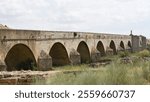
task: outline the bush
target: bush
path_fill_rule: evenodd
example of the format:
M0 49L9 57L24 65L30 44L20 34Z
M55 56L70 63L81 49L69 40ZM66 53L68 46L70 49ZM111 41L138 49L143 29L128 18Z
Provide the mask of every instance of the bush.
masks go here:
M121 51L120 53L119 51L119 57L128 57L129 56L129 52L125 51Z
M139 52L138 55L140 57L150 57L150 52L149 51L145 49L145 50Z

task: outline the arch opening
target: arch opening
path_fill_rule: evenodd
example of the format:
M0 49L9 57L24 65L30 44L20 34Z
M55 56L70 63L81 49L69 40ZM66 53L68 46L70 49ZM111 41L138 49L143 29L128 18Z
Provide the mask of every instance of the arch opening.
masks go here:
M128 41L128 47L130 47L131 49L132 46L130 41Z
M125 47L123 41L120 42L120 46L122 49L120 50L125 50Z
M100 52L101 56L105 56L106 54L103 43L100 41L99 41L97 45L97 50Z
M110 45L109 47L113 50L113 54L116 55L117 53L115 44L113 40L111 40Z
M5 61L5 62L7 66L7 71L20 70L33 70L33 68L37 66L36 63L35 57L34 56L32 52L29 47L23 44L17 44L13 46L9 51L6 56Z
M81 41L78 46L77 49L78 53L80 54L81 62L82 63L89 63L90 61L90 54L89 49L87 45L84 41Z
M52 58L52 65L55 66L62 66L70 64L70 62L67 51L63 44L62 44L58 42L54 44L51 49L49 54Z

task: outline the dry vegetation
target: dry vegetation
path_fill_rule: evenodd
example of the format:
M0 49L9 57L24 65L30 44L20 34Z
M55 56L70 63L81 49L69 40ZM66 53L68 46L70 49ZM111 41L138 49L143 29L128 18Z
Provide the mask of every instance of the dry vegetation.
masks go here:
M146 60L143 58L149 58L150 54L150 52L147 50L143 50L145 51L140 51L142 52L132 54L127 52L122 52L117 55L119 56L116 56L112 57L113 61L111 64L104 66L100 66L97 68L93 68L88 65L69 66L61 67L62 68L57 68L54 70L62 70L62 73L59 73L55 75L52 77L50 77L45 80L38 80L38 78L34 84L39 84L66 85L137 85L150 84L150 60ZM134 63L130 63L126 64L120 62L120 60L122 57L126 57L126 56L134 58L132 62Z

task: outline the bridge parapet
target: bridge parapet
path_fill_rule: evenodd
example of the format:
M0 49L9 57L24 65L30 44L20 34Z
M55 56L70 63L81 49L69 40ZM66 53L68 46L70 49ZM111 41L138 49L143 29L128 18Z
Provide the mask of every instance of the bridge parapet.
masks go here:
M127 35L121 35L111 34L99 33L95 33L79 32L72 32L56 31L48 31L32 30L23 30L7 29L0 29L0 37L1 41L3 39L30 39L32 40L33 39L39 40L37 39L61 39L59 38L64 39L131 39L131 37Z

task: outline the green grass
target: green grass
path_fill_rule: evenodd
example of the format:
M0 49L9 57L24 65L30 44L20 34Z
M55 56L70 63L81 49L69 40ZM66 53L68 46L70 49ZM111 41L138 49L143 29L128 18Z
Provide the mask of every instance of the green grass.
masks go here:
M131 65L120 64L115 62L105 67L97 69L98 70L93 70L90 68L86 70L82 70L68 73L64 73L62 70L62 73L58 73L52 77L47 78L46 80L42 81L37 80L36 83L37 84L41 84L58 85L136 85L136 84L140 85L145 84L149 84L150 80L148 79L150 78L149 75L150 74L147 63L144 64L139 66ZM84 66L85 68L87 67L85 66Z
M142 74L143 78L149 82L150 82L150 63L148 62L146 63L144 63L142 67Z
M127 51L122 51L118 53L119 57L126 57L130 56L130 53Z
M121 56L117 55L118 56L111 56L111 60L113 60L114 61L110 64L106 66L101 66L95 69L94 69L90 67L86 64L84 65L70 66L66 66L54 68L52 69L61 71L61 73L58 73L53 76L49 77L44 80L42 78L42 82L40 79L36 79L34 84L39 84L58 85L141 85L150 84L150 61L145 62L140 60L137 55L142 52L138 52L140 53L132 54L128 54L133 57L138 57L136 58L135 58L132 64L121 64L119 60ZM107 59L108 57L108 56L104 58ZM142 55L143 57L143 54ZM145 54L144 55L145 57Z
M54 70L65 71L72 71L70 70L77 71L83 71L88 69L89 68L86 64L83 64L79 65L69 65L65 66L55 67L51 68Z

